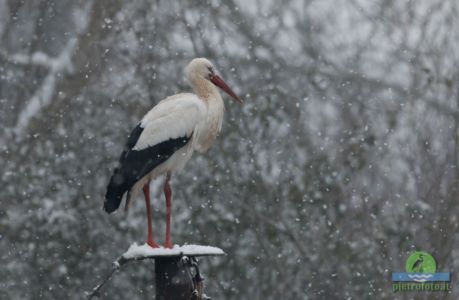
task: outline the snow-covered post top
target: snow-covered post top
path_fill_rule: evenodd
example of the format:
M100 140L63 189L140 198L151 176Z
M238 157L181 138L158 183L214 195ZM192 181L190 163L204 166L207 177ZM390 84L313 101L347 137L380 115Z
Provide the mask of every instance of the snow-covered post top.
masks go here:
M146 244L140 245L133 243L125 253L121 257L122 259L129 260L133 259L137 260L149 258L171 257L192 256L219 256L225 254L223 250L219 248L210 246L196 245L185 245L181 246L177 245L170 249L161 247L157 248L153 248Z
M204 256L218 256L225 255L224 251L217 247L198 245L176 245L172 248L153 248L146 244L140 245L135 243L130 246L128 250L119 257L114 263L114 267L102 283L96 286L92 291L87 293L87 298L91 299L98 296L101 289L109 280L113 275L117 271L125 264L131 261L137 261L147 259L155 259L155 273L156 295L157 300L192 300L208 299L203 292L203 279L199 271L197 257Z
M199 271L196 256L217 256L225 254L222 249L216 247L197 245L186 245L180 246L176 245L172 248L151 248L148 244L138 245L134 243L130 247L117 261L118 265L124 261L148 259L155 259L155 271L156 299L161 300L178 300L207 299L203 292L203 280Z

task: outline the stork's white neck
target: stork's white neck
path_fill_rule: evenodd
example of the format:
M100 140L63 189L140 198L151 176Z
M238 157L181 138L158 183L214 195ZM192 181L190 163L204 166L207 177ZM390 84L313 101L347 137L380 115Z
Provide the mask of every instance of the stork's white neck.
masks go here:
M206 117L201 124L199 131L197 142L197 151L203 152L207 150L219 133L221 129L224 111L224 103L220 94L216 86L206 79L200 79L191 81L195 94L206 104L207 110Z
M219 92L216 86L208 80L204 78L196 77L190 79L191 84L196 95L203 100L207 102L210 100L210 101L215 98L221 97Z

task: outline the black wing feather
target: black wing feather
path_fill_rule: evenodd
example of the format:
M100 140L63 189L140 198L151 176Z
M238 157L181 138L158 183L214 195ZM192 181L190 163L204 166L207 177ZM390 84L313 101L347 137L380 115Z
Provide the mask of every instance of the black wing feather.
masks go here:
M120 166L115 169L109 183L105 197L104 210L109 213L115 211L120 205L123 195L132 188L135 183L146 175L159 165L164 162L178 150L187 144L191 137L185 136L168 140L146 148L141 150L132 150L144 129L138 124L131 133L129 137L124 150L121 155L119 160Z
M129 135L123 151L120 156L119 160L119 164L122 165L124 160L125 159L128 152L131 151L137 142L140 136L144 129L141 125L140 122L131 132Z

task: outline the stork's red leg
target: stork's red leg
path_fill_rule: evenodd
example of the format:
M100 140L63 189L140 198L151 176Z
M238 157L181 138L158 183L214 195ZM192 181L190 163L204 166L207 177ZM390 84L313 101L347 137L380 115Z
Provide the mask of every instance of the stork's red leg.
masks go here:
M170 232L171 211L171 202L172 190L170 185L170 181L171 175L169 171L166 176L166 178L164 186L164 192L166 199L166 233L165 242L164 246L167 248L172 248L173 246L171 241Z
M148 234L147 244L154 248L158 248L160 246L154 241L153 237L152 226L152 218L150 200L150 193L149 184L144 184L143 189L145 200L147 214Z

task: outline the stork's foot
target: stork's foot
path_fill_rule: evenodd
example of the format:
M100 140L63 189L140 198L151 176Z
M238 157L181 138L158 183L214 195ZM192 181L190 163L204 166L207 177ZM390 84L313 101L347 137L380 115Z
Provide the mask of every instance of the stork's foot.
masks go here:
M150 240L147 240L147 244L151 247L153 248L157 248L161 247L152 239L148 239Z
M172 249L173 247L173 245L171 241L170 240L166 240L164 244L164 247L167 248Z

